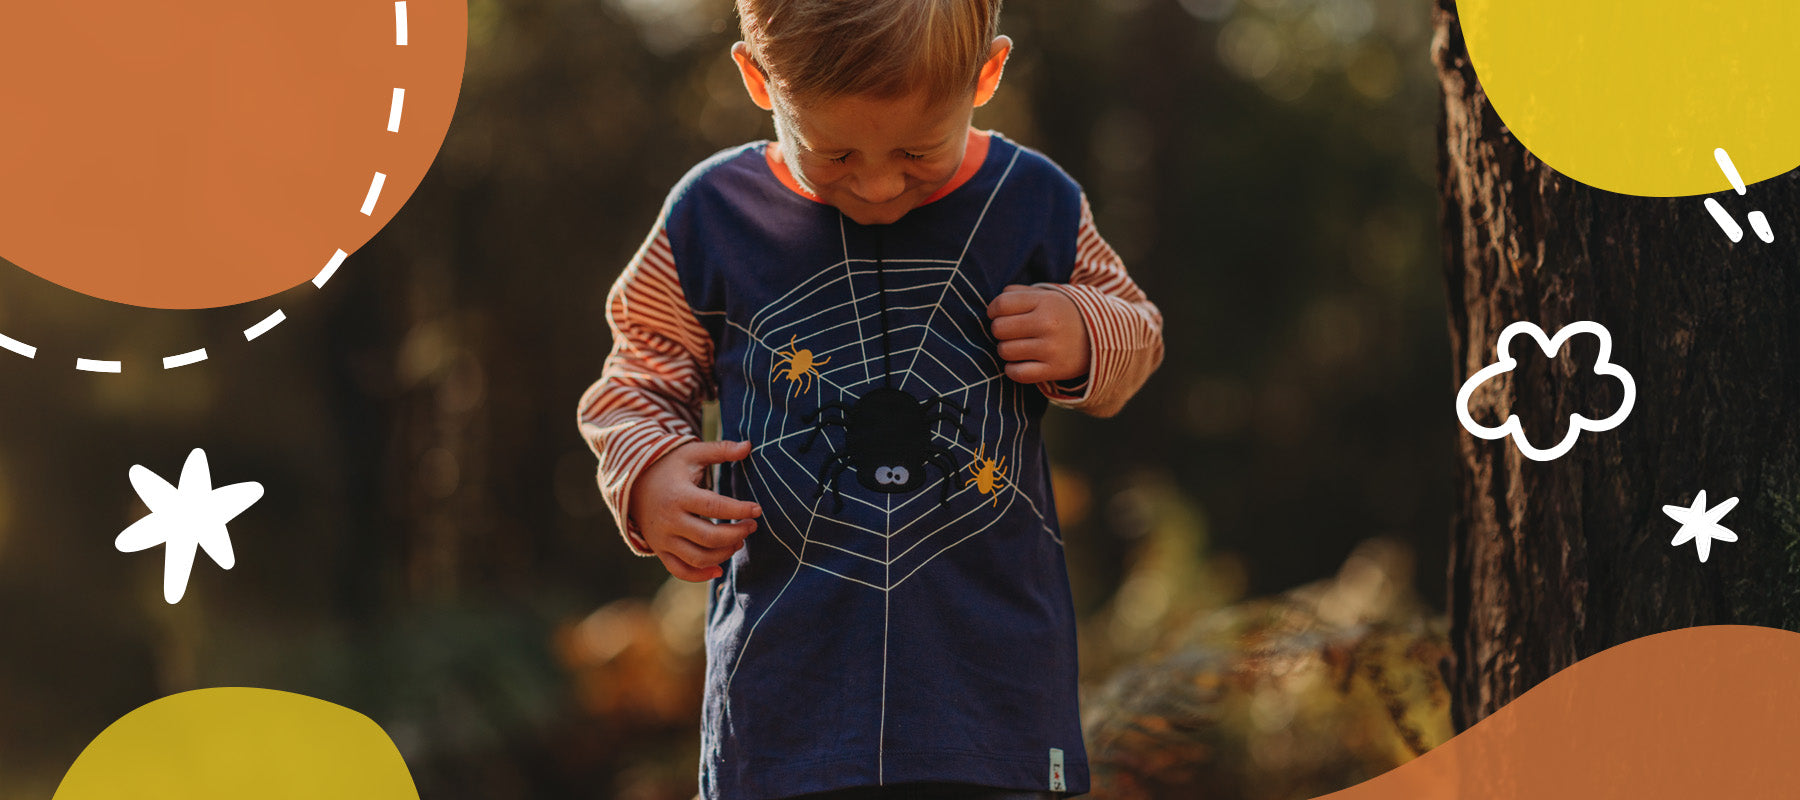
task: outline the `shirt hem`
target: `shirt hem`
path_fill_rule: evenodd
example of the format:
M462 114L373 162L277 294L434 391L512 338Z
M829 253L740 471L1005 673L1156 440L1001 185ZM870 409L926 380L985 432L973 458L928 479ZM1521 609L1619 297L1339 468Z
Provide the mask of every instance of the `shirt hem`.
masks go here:
M741 781L706 796L708 800L775 800L813 793L870 786L928 782L960 783L1021 791L1050 791L1048 754L1029 756L1005 755L956 750L889 751L878 758L872 754L800 761L786 761L748 766ZM1069 797L1089 792L1088 765L1084 759L1074 759L1064 765L1064 788L1056 790Z

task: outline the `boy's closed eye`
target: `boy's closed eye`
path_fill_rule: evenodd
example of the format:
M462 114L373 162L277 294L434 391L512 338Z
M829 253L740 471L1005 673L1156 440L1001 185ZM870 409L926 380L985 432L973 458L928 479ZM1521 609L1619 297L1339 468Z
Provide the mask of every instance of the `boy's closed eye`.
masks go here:
M916 161L928 158L928 154L911 152L912 151L902 151L901 156L907 159ZM828 157L828 160L834 163L842 164L847 163L852 153L847 152L841 155L833 157Z

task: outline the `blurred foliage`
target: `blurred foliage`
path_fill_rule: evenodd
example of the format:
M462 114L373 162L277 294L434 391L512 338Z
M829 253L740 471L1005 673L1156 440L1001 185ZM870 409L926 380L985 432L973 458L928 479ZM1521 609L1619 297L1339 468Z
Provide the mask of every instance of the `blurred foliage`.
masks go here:
M726 0L470 0L469 62L457 114L436 165L393 222L318 293L309 286L240 307L186 313L127 308L82 298L11 267L0 268L0 331L41 347L37 360L0 356L0 798L44 798L83 745L114 719L151 699L198 686L249 685L302 691L366 712L395 736L426 797L688 797L694 788L697 594L625 552L593 485L594 461L574 432L572 408L608 349L602 298L683 171L715 150L772 134L767 115L749 104L727 56L736 24ZM1417 554L1420 596L1441 598L1452 426L1436 251L1432 76L1426 56L1429 6L1416 0L1014 0L1001 21L1017 47L998 96L975 119L1049 155L1086 186L1102 230L1167 317L1168 361L1119 418L1052 414L1051 446L1090 683L1121 675L1089 714L1104 769L1177 785L1158 757L1256 797L1292 796L1375 772L1439 736L1433 724L1392 722L1389 686L1411 698L1429 649L1429 609L1339 620L1336 594L1238 603L1337 575L1358 542L1378 538ZM143 513L124 476L133 463L171 475L195 446L206 448L219 481L259 480L268 495L232 526L239 564L228 573L202 561L180 606L161 603L159 557L115 553L111 538ZM67 368L76 356L143 362L205 346L212 360L189 368L92 375ZM1243 732L1176 741L1154 731L1154 718L1185 734L1209 718ZM252 344L239 331L280 306L290 321Z
M1429 616L1410 587L1411 554L1390 540L1371 540L1355 551L1337 576L1271 597L1219 609L1172 630L1157 650L1120 669L1091 696L1083 711L1096 797L1120 800L1243 798L1250 800L1298 800L1328 793L1381 774L1450 738L1449 698L1439 669L1449 650L1442 621Z

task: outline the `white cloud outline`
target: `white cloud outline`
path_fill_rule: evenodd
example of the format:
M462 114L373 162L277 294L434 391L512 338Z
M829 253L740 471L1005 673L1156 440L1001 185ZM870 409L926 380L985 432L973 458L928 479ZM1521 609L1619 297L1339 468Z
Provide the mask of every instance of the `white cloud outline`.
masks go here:
M1526 457L1539 462L1551 461L1569 452L1582 431L1605 432L1621 424L1634 406L1636 394L1635 382L1626 370L1610 362L1612 344L1610 333L1596 321L1581 321L1569 324L1549 338L1538 325L1528 321L1518 321L1507 326L1501 333L1494 349L1500 360L1475 373L1462 386L1457 396L1456 409L1460 423L1473 436L1486 440L1502 439L1510 434L1519 450ZM1601 346L1592 372L1618 379L1624 387L1624 398L1618 410L1602 420L1590 420L1578 412L1572 415L1568 432L1558 444L1546 450L1533 447L1525 436L1518 416L1512 413L1499 427L1486 427L1475 422L1468 410L1468 403L1476 389L1487 380L1514 369L1518 363L1509 354L1511 340L1521 334L1528 334L1551 359L1572 336L1583 333L1595 335Z

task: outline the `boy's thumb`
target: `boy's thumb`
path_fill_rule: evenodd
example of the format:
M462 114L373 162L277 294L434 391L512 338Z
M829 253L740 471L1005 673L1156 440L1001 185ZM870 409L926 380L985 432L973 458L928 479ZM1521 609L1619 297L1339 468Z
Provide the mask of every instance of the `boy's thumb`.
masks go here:
M751 451L750 442L721 441L697 443L692 456L701 464L712 464L739 461L748 456Z

